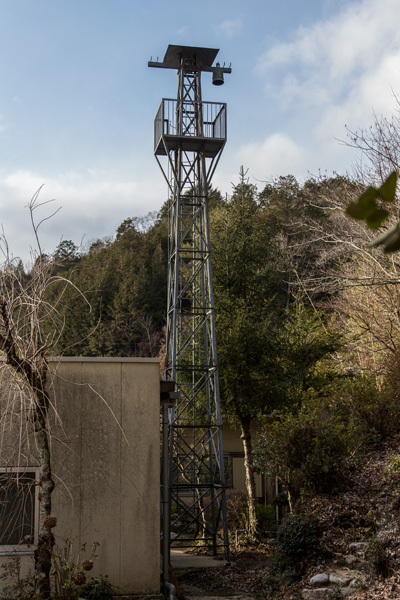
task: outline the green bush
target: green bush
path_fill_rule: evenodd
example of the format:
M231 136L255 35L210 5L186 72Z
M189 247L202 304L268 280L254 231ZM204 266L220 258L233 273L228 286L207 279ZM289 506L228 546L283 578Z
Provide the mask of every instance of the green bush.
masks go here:
M278 532L277 538L279 543L278 550L279 559L285 568L289 566L296 566L315 545L318 540L320 530L318 520L315 515L297 514L291 514L283 523Z
M345 381L337 381L316 393L311 389L303 396L303 404L298 411L276 414L274 419L265 426L255 448L255 463L258 471L279 477L292 499L298 496L302 488L310 488L322 492L332 492L345 478L347 469L358 456L363 448L376 445L386 438L400 430L400 403L398 395L390 386L379 388L374 378L359 377Z
M100 578L93 578L86 583L82 586L79 593L79 597L88 600L112 600L114 592L112 584L109 581L107 576L100 575Z
M272 594L279 578L284 580L287 585L293 583L301 578L305 569L305 561L308 554L314 549L318 542L320 530L318 519L314 515L296 514L291 514L283 523L278 532L278 545L276 553L271 561L270 565L266 572L264 580L264 591L269 594Z
M328 392L335 402L335 412L341 420L357 431L357 437L359 445L377 446L383 440L400 430L400 402L392 386L388 383L379 387L373 377L360 377L343 383L339 386L332 387Z
M255 449L255 461L257 469L272 476L278 476L289 492L292 498L297 496L301 488L310 487L319 491L330 491L342 479L342 475L351 446L351 435L346 426L335 414L320 407L315 408L310 405L304 405L297 414L288 413L283 416L279 416L265 427Z
M275 511L274 507L268 504L267 505L257 504L257 512L258 528L262 532L272 529L270 527L275 525L276 518Z

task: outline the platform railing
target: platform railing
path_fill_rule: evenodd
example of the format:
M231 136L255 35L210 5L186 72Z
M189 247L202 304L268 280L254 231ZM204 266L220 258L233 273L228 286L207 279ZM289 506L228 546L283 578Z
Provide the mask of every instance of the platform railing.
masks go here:
M182 102L179 106L177 100L171 99L163 99L161 103L155 118L154 131L154 146L156 150L163 136L183 136L179 132L179 122L182 123L184 132L183 137L196 137L210 139L226 140L226 103L202 102L198 107L192 102Z

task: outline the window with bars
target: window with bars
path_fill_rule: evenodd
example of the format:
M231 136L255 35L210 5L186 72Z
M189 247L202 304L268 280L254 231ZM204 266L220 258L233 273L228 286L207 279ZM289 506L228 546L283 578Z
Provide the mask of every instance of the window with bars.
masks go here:
M0 553L24 551L33 551L32 545L36 543L37 519L37 484L38 474L37 469L31 468L27 469L0 470Z

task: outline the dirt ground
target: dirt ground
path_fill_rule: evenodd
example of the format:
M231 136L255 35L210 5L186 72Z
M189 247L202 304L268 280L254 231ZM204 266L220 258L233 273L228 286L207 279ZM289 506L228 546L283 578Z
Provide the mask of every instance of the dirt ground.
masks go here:
M249 551L232 552L231 564L216 567L176 570L175 574L186 597L212 596L223 597L255 597L259 590L268 559L268 554L261 550L253 550Z

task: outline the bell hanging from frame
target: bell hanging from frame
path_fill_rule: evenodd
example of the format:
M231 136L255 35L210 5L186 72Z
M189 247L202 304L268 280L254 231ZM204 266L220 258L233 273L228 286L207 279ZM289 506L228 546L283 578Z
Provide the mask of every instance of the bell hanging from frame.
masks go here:
M224 83L223 70L220 65L221 64L217 62L215 67L212 69L213 73L212 83L215 85L221 85Z

